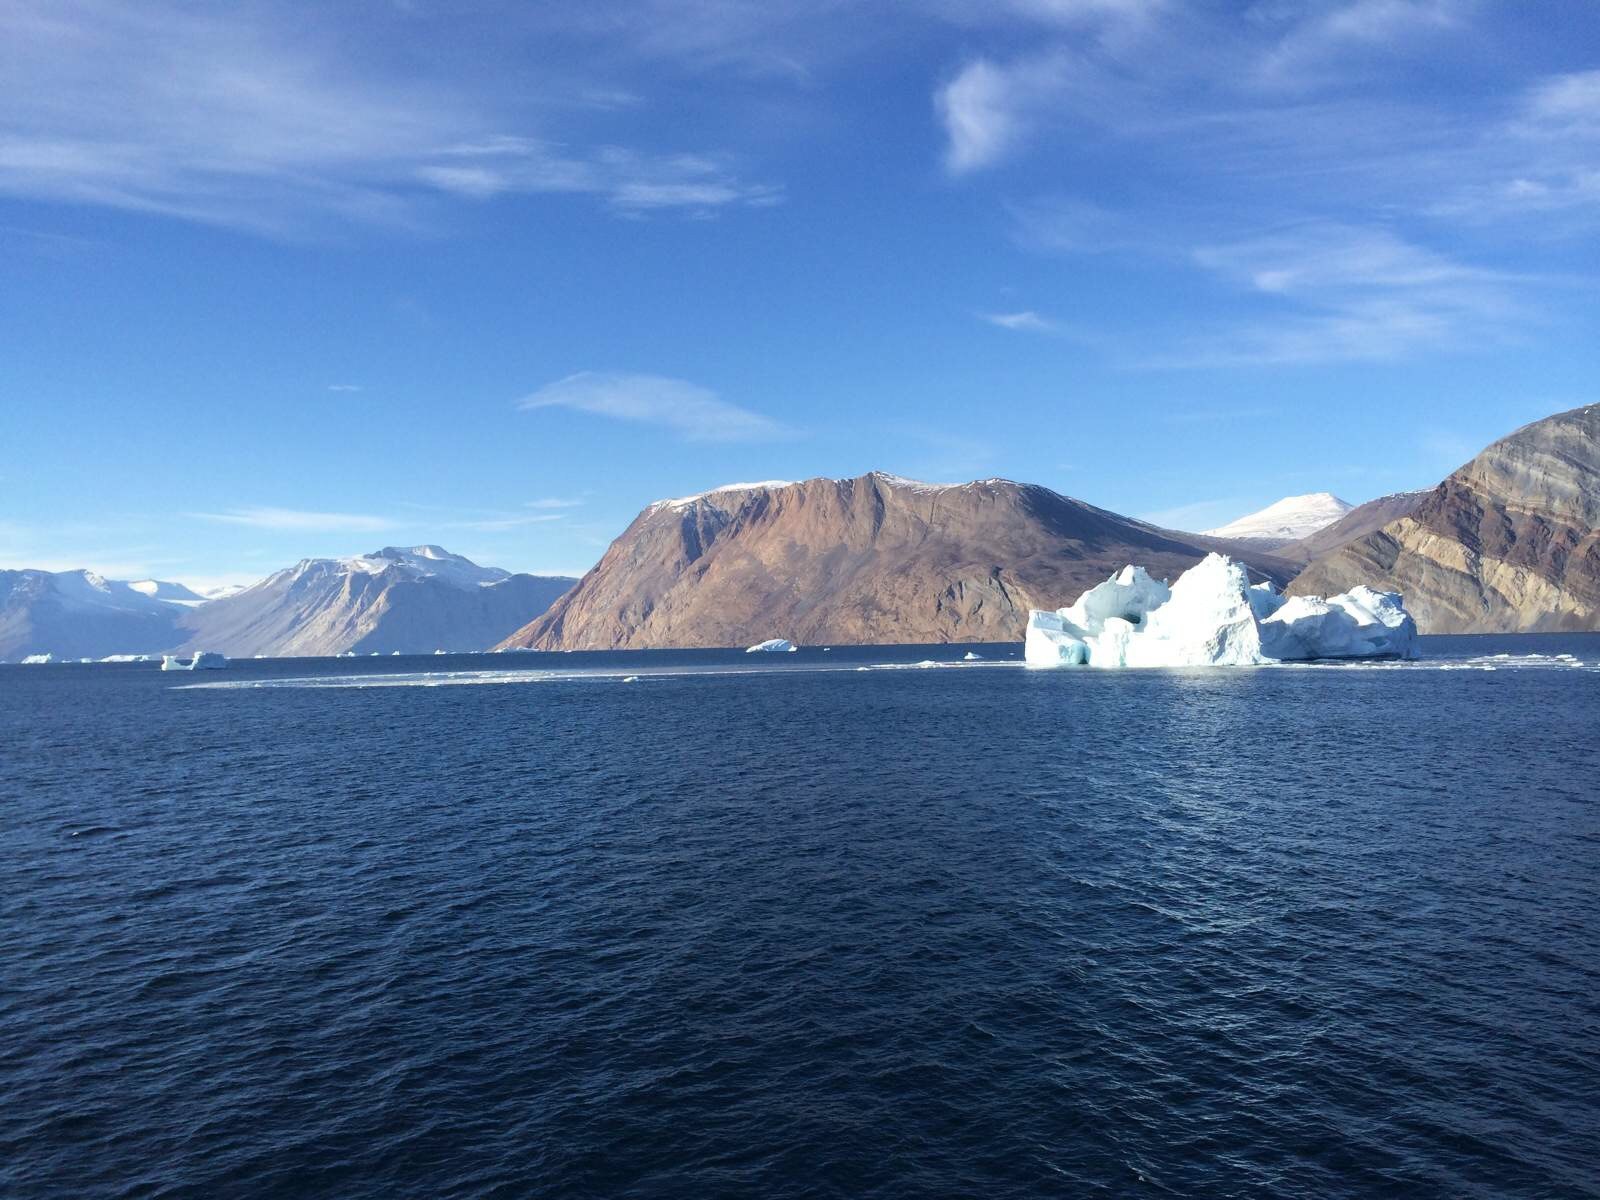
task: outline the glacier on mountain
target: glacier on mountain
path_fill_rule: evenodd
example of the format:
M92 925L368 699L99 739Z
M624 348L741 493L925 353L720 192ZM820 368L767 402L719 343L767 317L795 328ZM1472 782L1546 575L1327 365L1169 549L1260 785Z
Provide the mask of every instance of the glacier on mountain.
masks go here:
M1029 666L1174 667L1259 664L1327 658L1417 658L1415 620L1405 611L1400 595L1359 586L1337 596L1284 598L1270 583L1250 584L1243 565L1214 552L1169 585L1151 577L1142 567L1131 566L1085 592L1071 606L1054 611L1031 611L1025 637L1025 661Z

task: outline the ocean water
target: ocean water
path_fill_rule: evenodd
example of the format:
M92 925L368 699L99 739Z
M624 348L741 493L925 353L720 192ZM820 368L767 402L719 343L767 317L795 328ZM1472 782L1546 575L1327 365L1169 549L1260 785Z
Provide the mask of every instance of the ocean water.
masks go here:
M1428 640L1422 664L1171 672L1024 671L1013 647L875 649L250 662L192 676L135 666L0 667L0 1197L644 1197L1239 1196L1574 1197L1600 1192L1600 636Z

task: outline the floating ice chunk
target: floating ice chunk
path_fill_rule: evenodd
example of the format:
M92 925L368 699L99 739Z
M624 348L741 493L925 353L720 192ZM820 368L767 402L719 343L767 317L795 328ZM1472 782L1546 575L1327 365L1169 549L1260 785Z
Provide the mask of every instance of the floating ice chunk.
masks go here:
M187 659L176 655L163 655L161 665L161 671L187 671L225 668L228 664L226 657L219 653L201 651Z
M984 657L980 655L970 651L963 656L963 661L979 661Z
M1416 657L1416 627L1413 619L1404 609L1399 596L1359 585L1348 592L1326 599L1315 597L1296 597L1286 600L1276 612L1260 624L1264 651L1269 657L1282 660L1300 660L1325 658Z
M1117 652L1112 655L1091 654L1091 666L1163 666L1252 665L1262 662L1261 640L1249 595L1250 587L1244 566L1219 554L1211 554L1181 576L1170 590L1170 600L1149 611L1141 627L1125 622L1106 630Z
M1026 630L1024 656L1028 666L1087 665L1098 667L1177 667L1211 665L1252 665L1278 661L1324 658L1416 657L1416 627L1398 595L1360 586L1333 598L1284 597L1269 583L1250 585L1244 567L1220 554L1210 554L1169 587L1133 566L1086 592L1072 606L1052 612L1033 610Z
M795 652L798 648L788 640L780 638L772 638L747 648L746 653L763 652Z
M50 664L56 661L53 653L39 653L27 655L20 660L22 664L29 665L43 665Z

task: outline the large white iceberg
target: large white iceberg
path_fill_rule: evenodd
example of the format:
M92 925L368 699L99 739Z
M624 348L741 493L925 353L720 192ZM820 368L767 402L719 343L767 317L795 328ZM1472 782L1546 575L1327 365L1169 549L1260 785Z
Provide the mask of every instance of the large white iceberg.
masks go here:
M1030 666L1090 665L1096 667L1181 667L1211 665L1247 665L1326 658L1416 657L1416 627L1398 595L1361 586L1332 598L1282 596L1270 583L1250 584L1243 565L1214 552L1169 586L1152 578L1142 567L1130 566L1081 595L1073 605L1057 611L1031 611L1025 638L1025 662Z
M780 638L773 638L748 647L745 653L766 652L795 652L798 648L788 640Z

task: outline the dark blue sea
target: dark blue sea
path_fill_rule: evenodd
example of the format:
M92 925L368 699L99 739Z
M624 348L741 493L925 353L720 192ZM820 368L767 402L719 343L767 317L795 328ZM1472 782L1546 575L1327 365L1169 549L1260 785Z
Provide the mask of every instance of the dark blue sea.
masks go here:
M134 665L0 667L0 1197L123 1197L1480 1197L1600 1197L1600 636L1427 639L1421 664L1122 672L1022 670L1017 647L962 647L258 661L190 675Z

